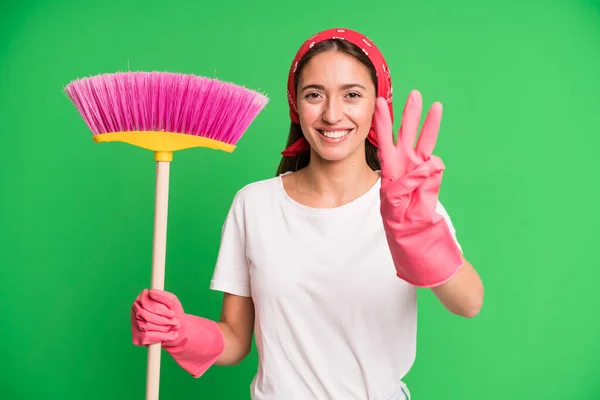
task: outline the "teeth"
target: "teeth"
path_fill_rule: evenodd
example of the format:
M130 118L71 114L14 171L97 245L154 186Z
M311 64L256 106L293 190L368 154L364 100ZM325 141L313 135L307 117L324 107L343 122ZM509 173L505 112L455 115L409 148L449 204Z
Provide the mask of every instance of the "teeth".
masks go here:
M345 130L343 131L321 131L321 132L325 137L330 138L340 138L344 136L350 132L350 130Z

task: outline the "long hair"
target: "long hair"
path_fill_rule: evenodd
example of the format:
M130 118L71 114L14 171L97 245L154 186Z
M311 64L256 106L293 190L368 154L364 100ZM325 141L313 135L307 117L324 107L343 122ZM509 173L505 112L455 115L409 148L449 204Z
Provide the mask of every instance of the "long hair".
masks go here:
M328 39L317 44L304 55L298 64L294 84L297 91L298 80L302 70L306 65L315 55L332 50L344 53L353 57L367 68L369 72L377 93L377 88L378 84L376 70L369 58L364 53L359 47L347 41L338 39ZM278 176L283 173L291 171L296 171L307 166L310 160L310 151L304 151L295 156L290 157L282 156L276 174ZM380 163L377 154L377 148L365 138L365 147L366 161L370 168L375 171L380 170ZM300 125L291 122L286 147L290 145L299 139L304 136Z

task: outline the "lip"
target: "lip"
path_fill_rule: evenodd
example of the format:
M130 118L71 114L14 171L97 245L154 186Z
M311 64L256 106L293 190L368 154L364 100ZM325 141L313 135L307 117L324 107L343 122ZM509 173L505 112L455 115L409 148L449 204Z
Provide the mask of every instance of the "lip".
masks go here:
M333 128L322 129L316 128L317 131L321 140L327 143L333 143L331 144L339 143L345 140L351 136L354 132L356 128L339 128L331 129ZM325 136L320 132L325 130L330 131L343 131L348 130L349 132L345 135L343 137L337 138L329 138Z

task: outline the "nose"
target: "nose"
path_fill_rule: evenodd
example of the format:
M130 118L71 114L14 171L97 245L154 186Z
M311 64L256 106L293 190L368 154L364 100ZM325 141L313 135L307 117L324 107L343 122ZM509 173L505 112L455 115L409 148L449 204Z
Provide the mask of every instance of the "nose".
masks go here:
M343 115L343 106L337 99L333 98L329 98L324 104L324 108L323 112L322 119L329 124L334 124L342 119Z

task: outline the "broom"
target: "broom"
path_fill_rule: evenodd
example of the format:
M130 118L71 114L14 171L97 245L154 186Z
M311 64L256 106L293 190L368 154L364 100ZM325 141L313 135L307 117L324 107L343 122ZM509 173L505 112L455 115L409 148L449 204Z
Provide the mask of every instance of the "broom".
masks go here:
M155 152L156 174L153 249L151 283L151 289L164 290L170 164L175 151L197 147L201 147L231 152L235 149L237 143L252 122L268 103L268 99L265 95L235 84L201 76L166 72L122 72L110 74L103 74L72 81L63 89L78 111L93 134L93 139L96 143L111 142L122 142ZM161 343L148 345L146 400L158 400L159 394Z

